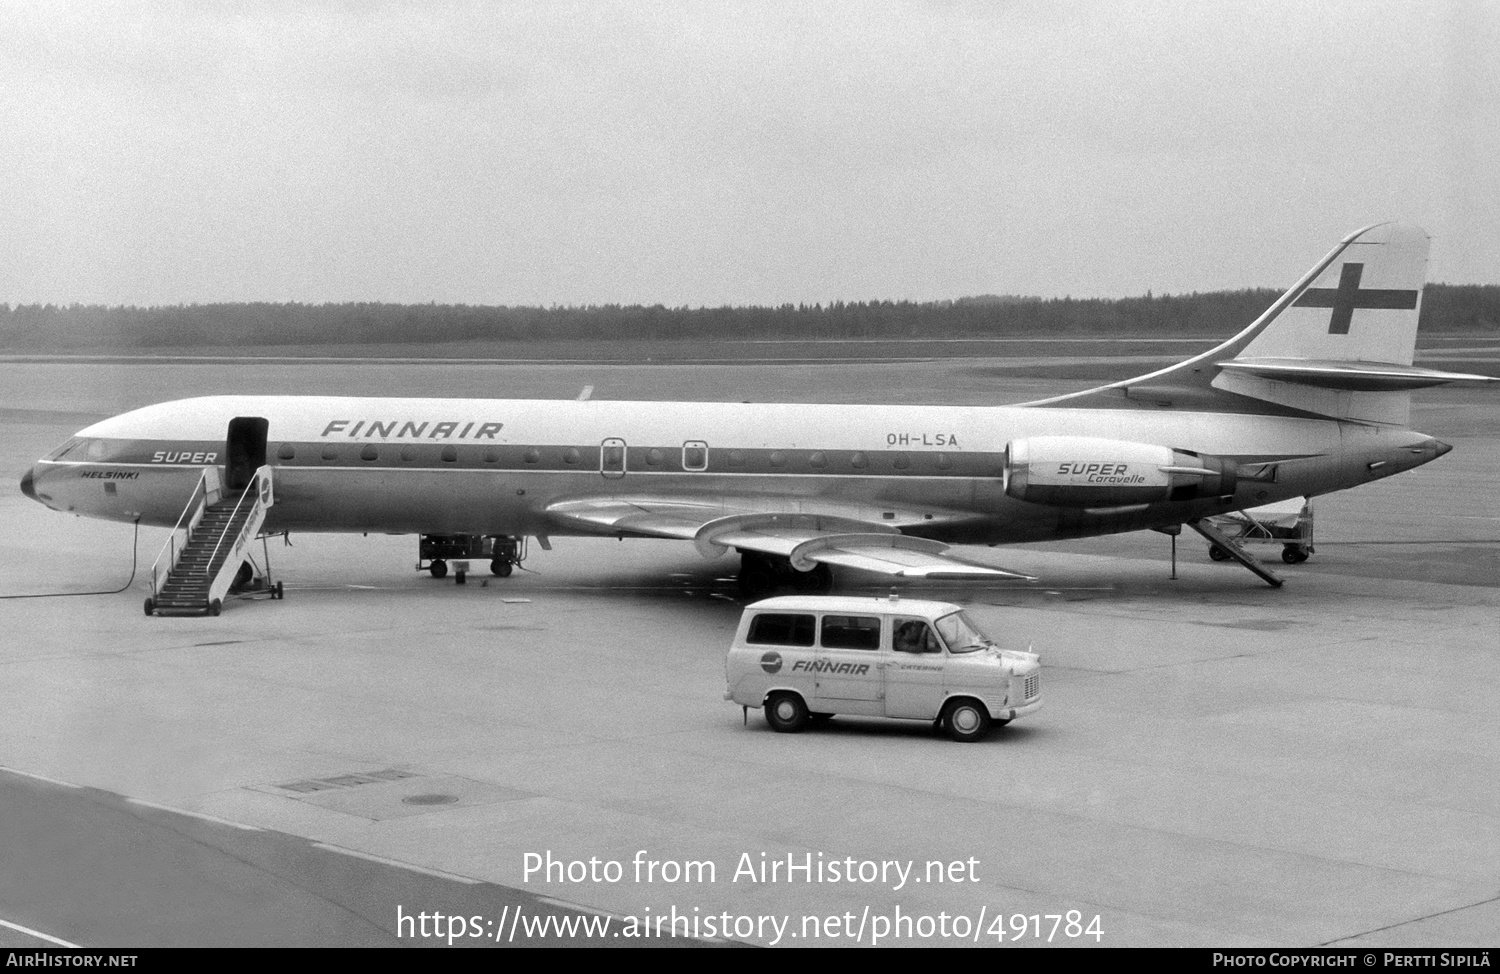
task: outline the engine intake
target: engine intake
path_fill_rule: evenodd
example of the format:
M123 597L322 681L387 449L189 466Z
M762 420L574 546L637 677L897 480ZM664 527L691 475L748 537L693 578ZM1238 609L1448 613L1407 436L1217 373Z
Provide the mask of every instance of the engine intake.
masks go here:
M1153 444L1088 437L1044 436L1013 440L1008 444L1004 472L1004 490L1012 498L1034 503L1068 507L1107 507L1185 500L1233 494L1238 479L1233 461Z

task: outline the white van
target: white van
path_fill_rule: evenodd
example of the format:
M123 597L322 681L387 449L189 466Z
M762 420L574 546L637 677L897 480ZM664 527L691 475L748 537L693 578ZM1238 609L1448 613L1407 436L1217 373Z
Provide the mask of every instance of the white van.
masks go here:
M956 741L973 741L983 737L992 722L1002 725L1041 706L1039 657L1034 653L1000 649L979 630L958 605L936 601L817 596L789 596L758 601L745 609L726 663L727 689L725 698L746 708L763 706L767 722L778 732L796 732L809 722L841 714L934 720Z

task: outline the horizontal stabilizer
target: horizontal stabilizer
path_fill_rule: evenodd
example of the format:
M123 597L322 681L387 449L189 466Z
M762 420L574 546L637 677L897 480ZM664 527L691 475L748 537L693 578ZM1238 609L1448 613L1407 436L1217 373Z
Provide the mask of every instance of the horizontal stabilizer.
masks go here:
M1416 389L1451 383L1492 383L1500 380L1490 376L1446 372L1408 365L1353 361L1298 359L1250 358L1219 362L1220 369L1250 374L1263 378L1328 389L1359 391L1395 391Z

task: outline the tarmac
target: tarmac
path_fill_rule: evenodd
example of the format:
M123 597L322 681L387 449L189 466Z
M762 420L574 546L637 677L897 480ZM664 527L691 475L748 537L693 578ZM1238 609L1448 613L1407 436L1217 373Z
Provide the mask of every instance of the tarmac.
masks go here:
M1000 643L1041 653L1045 707L976 744L954 744L922 723L841 718L792 736L724 701L724 654L741 611L731 558L706 562L686 543L559 538L509 579L436 580L415 570L415 538L296 535L266 547L286 600L231 602L219 618L146 618L141 584L166 532L141 530L134 581L115 594L0 600L0 848L50 850L0 863L0 946L442 943L403 929L399 917L433 911L470 918L489 945L522 913L611 919L612 930L527 940L622 945L668 923L692 941L769 945L1494 946L1500 925L1500 722L1492 697L1500 679L1500 415L1491 389L1420 393L1412 425L1456 446L1433 465L1317 502L1316 554L1273 590L1233 563L1212 563L1197 536L1179 538L1173 579L1170 538L1154 534L970 552L1042 579L1037 584L901 583L900 594L958 601ZM14 486L30 463L92 419L165 398L248 391L572 398L689 398L854 402L874 388L891 401L1016 402L1089 384L1003 378L965 361L778 366L170 364L0 362L0 589L3 596L121 589L132 569L132 527L66 517L25 499ZM889 581L848 572L839 590L885 597ZM162 855L130 854L137 830L161 844Z

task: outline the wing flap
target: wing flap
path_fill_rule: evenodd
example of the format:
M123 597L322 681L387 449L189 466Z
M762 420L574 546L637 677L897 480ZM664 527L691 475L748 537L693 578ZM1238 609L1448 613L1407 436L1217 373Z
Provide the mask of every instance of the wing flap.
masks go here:
M944 579L996 578L1032 580L1032 576L968 562L951 553L949 544L903 534L894 526L845 515L754 511L728 504L675 499L629 498L590 498L555 503L547 509L554 517L604 533L692 540L706 559L721 556L727 548L787 557L796 569L806 571L821 563L901 577Z

